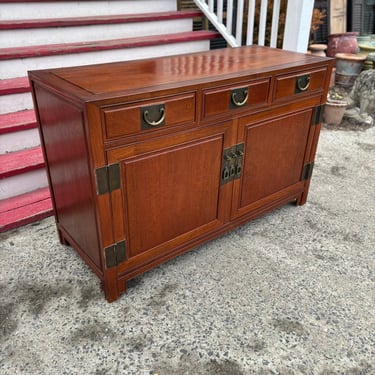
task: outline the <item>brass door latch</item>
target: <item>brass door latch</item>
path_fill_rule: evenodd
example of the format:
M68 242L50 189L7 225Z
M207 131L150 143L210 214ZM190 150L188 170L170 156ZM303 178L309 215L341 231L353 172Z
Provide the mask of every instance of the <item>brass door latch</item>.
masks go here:
M231 147L223 151L222 165L221 176L221 184L224 184L241 177L243 167L244 143L238 144Z

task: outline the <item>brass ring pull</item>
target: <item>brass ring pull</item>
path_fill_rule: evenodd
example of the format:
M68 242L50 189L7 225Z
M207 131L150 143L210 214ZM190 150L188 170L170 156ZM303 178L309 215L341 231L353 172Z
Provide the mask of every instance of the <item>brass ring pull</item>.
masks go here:
M305 76L303 77L299 77L297 80L297 87L299 91L305 91L309 88L310 82L310 76Z
M166 115L165 108L163 107L161 107L159 111L160 111L161 116L159 120L155 121L148 119L149 113L148 109L143 112L143 117L146 123L151 126L157 126L161 124L162 124L165 119Z
M235 92L233 92L231 96L232 102L235 106L239 107L243 106L247 103L248 99L248 90L243 90L244 98L242 101L237 101L236 99L237 93Z

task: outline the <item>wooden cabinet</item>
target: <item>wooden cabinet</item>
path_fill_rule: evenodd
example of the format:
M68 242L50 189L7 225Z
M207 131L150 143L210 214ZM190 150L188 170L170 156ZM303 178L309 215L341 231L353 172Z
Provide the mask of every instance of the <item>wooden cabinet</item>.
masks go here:
M128 280L261 214L291 201L302 204L306 201L320 128L322 108L326 97L333 60L319 57L256 46L210 51L210 52L137 61L29 72L58 231L62 243L71 245L101 279L107 301L114 301L125 291Z

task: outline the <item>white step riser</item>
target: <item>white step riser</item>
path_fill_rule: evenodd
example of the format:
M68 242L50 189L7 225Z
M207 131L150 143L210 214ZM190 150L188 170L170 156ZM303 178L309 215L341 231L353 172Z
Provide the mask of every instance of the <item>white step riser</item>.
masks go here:
M30 93L21 93L23 94L18 94L4 95L0 96L0 114L7 113L16 112L27 109L32 109L33 105L32 98ZM24 71L23 75L25 76L26 74Z
M35 147L40 145L40 141L39 134L37 129L30 129L22 131L16 132L0 135L0 154L4 154L6 153L13 152Z
M192 23L191 19L182 19L180 20L171 20L152 22L144 22L123 24L95 25L75 27L61 27L34 29L6 30L0 31L0 48L31 46L47 44L55 44L77 42L81 42L127 38L143 36L159 35L162 29L163 34L171 34L181 32L192 31Z
M132 48L82 53L76 54L48 56L13 60L0 60L0 79L20 77L26 76L28 70L32 70L81 65L86 65L100 63L104 63L116 61L122 61L135 60L145 58L163 56L168 56L178 54L191 53L209 50L209 41L205 40L171 44ZM2 113L11 112L15 110L7 110Z
M1 5L0 14L0 20L40 19L49 18L59 18L80 17L102 15L108 15L149 13L156 12L173 11L177 10L177 0L160 0L156 1L152 0L125 0L123 1L69 1L68 3L63 1L59 2L33 3L8 3Z
M6 178L0 180L0 200L9 198L29 192L48 186L48 182L45 170L44 168L38 170L26 172L22 174Z

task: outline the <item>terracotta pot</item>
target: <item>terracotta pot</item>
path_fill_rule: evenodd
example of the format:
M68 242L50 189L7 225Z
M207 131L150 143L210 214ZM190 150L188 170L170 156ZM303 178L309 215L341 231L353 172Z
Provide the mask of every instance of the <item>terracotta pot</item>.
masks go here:
M335 84L344 87L351 87L354 83L355 80L360 73L362 69L364 61L366 60L366 56L354 54L343 53L339 53L335 55L336 61L336 65Z
M327 49L327 45L323 44L312 44L309 46L309 50L310 50L312 55L322 56L322 57L326 56L325 50Z
M328 37L327 56L334 57L338 53L349 53L353 54L358 53L359 49L358 48L358 44L357 40L358 32L345 32L347 33L334 34L330 34Z
M327 124L335 125L339 125L341 122L347 106L347 103L342 101L327 101L326 105L325 103L324 114L324 122Z

